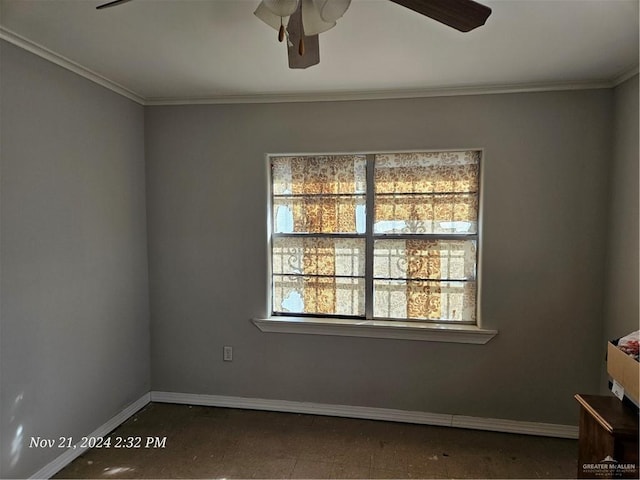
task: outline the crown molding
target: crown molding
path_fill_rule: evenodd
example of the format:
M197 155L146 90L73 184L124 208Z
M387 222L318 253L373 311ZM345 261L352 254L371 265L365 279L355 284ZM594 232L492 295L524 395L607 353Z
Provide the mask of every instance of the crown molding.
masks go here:
M144 97L121 85L69 59L12 31L0 26L0 39L4 40L12 44L79 75L135 102L144 105L145 101Z
M79 75L143 106L223 104L278 103L379 100L404 99L455 96L526 93L613 88L639 73L637 67L626 71L612 79L607 80L487 85L460 87L445 87L422 89L354 91L346 91L326 93L308 92L285 94L216 95L192 97L145 97L114 81L4 27L0 26L0 38L12 44Z
M189 97L147 98L145 104L151 106L184 105L213 104L278 103L341 101L407 99L435 97L499 94L528 93L574 90L602 89L611 88L615 85L610 81L592 81L588 82L558 83L543 83L477 86L469 87L439 88L412 90L344 91L346 92L320 93L307 92L296 94L267 94Z
M614 78L611 83L611 87L616 87L621 84L628 80L634 76L639 74L639 67L637 66L625 71Z

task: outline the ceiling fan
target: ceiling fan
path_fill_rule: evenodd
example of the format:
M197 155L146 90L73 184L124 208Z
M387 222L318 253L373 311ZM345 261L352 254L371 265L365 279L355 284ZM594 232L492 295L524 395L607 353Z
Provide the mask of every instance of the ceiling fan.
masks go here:
M293 69L302 69L319 63L319 34L335 26L338 19L342 17L352 0L262 0L253 14L278 31L278 38L281 42L286 39L289 67ZM393 2L462 32L467 32L484 25L491 12L491 8L471 0L389 0ZM113 0L97 6L98 10L123 4L132 0Z

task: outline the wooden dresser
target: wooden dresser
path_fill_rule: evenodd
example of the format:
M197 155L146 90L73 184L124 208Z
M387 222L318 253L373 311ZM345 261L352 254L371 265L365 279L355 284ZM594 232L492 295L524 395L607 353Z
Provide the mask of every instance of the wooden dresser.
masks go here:
M639 425L637 409L623 403L617 398L612 396L586 395L579 394L574 396L580 405L578 471L577 478L639 478L640 473L638 469L638 447Z

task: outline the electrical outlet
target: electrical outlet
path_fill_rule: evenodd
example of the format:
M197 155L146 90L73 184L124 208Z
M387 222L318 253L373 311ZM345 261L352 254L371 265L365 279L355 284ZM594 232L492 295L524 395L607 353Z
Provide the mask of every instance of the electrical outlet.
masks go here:
M233 347L231 346L223 346L223 360L225 361L229 361L229 362L233 360Z

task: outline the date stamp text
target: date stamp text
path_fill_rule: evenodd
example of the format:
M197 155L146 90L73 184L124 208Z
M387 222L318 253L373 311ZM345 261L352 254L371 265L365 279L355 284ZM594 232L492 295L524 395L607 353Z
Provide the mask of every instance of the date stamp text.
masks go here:
M166 448L167 442L167 437L149 436L118 436L96 437L82 437L78 442L72 437L63 436L56 438L50 438L38 436L31 436L27 447L35 449L50 449L54 448L63 449L74 449L78 448L82 449L97 448L136 449L151 449Z

